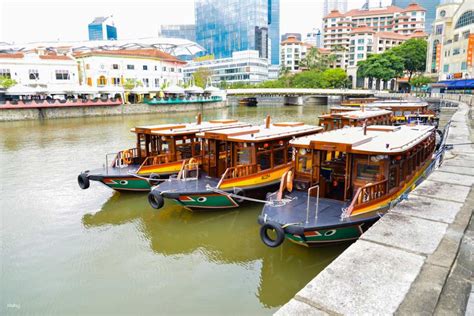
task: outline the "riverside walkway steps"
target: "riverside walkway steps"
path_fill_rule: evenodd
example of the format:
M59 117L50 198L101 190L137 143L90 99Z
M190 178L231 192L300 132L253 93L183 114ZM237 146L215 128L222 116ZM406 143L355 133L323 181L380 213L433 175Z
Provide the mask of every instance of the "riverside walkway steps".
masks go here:
M468 145L456 146L446 153L443 165L409 195L408 199L402 202L389 212L343 253L301 290L285 305L275 315L336 315L340 314L361 315L386 315L390 314L407 315L431 314L444 315L461 315L466 313L466 307L474 309L474 298L469 299L473 277L474 255L474 226L471 220L474 207L474 146ZM447 143L452 144L471 143L474 139L471 122L468 116L469 108L466 103L459 103L458 109L452 118L452 123Z

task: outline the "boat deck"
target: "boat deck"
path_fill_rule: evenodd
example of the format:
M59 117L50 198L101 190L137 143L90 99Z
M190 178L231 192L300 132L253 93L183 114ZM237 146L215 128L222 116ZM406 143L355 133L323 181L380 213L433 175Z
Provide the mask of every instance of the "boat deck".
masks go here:
M135 173L139 169L140 165L129 165L121 168L114 167L110 167L106 168L104 167L91 170L87 173L90 175L109 176L115 177L113 176L126 176L130 174L131 173Z
M220 179L210 177L206 174L201 171L198 179L196 179L183 181L183 180L170 179L160 184L155 190L159 192L165 192L193 193L197 193L208 192L207 185L209 185L212 187L217 187L218 183Z
M316 206L316 197L310 197L310 203L309 220L306 224L307 210L307 192L301 191L293 191L293 192L284 196L292 199L290 202L282 206L274 206L267 204L263 210L262 216L266 215L268 220L274 221L283 225L288 224L300 224L304 227L321 227L337 225L345 222L349 220L341 220L342 209L348 206L348 203L342 201L320 198L317 220L315 220Z

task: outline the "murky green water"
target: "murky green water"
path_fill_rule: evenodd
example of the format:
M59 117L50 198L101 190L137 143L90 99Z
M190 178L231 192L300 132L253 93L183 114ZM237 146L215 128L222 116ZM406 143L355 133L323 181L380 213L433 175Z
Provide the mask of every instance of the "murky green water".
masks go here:
M0 314L55 314L59 315L86 314L270 314L287 301L345 248L308 249L285 242L279 249L269 249L260 242L256 220L262 206L254 205L228 212L192 213L168 202L162 211L155 211L148 205L145 194L119 194L93 181L89 190L80 190L75 180L79 171L100 166L105 162L105 154L129 147L134 143L134 136L128 129L139 124L152 124L192 120L196 113L54 120L43 122L13 122L0 124L1 247ZM277 121L299 120L315 124L318 113L325 111L326 107L307 106L303 107L260 106L256 108L237 107L203 113L205 118L235 118L260 123L268 113Z

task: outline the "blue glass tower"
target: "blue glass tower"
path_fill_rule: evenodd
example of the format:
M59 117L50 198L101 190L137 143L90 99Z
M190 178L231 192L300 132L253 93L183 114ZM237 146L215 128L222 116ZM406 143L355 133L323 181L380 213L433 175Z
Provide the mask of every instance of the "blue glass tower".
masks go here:
M278 64L279 58L279 0L195 0L195 7L196 41L206 49L209 54L213 54L217 58L224 58L231 57L232 52L247 50L258 50L262 58L268 58L274 63ZM269 56L269 48L271 51L271 56Z
M117 30L111 18L112 17L98 17L93 20L93 22L88 25L89 40L117 40Z
M410 4L414 2L418 4L427 10L426 12L425 23L425 30L428 34L432 32L432 24L434 21L436 17L436 7L440 4L440 0L392 0L392 5L402 8L405 8Z

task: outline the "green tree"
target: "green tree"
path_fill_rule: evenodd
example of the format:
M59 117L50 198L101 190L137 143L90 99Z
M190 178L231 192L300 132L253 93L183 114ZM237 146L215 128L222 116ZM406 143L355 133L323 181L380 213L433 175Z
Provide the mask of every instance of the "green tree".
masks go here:
M300 67L310 70L324 71L330 67L337 60L337 56L333 54L322 54L318 48L311 48L307 53L304 59L302 59L300 63Z
M366 60L358 62L358 76L361 77L367 78L371 81L375 79L382 80L386 82L394 78L399 78L403 73L404 66L402 58L396 55L392 51L388 51L381 54L377 54L369 55Z
M6 89L10 88L11 87L16 85L18 83L15 80L5 76L0 76L0 87Z
M124 89L127 90L131 90L135 88L136 87L142 86L142 85L141 81L136 80L138 79L132 78L126 78L124 83L123 84Z
M196 85L202 88L205 88L207 84L209 78L212 76L213 72L209 68L201 67L202 68L198 68L193 74L194 80Z
M411 83L411 79L415 74L424 72L426 68L427 44L426 40L422 39L411 39L398 46L391 49L390 51L403 59L404 66L404 70L408 73L409 78L408 78Z
M432 82L432 79L429 77L423 76L419 75L421 76L416 76L411 79L411 85L418 89L419 89L424 86L427 85Z
M321 74L322 79L321 77L322 82L327 86L324 88L342 88L347 86L348 84L348 78L347 74L343 69L339 68L334 68L336 69L328 69Z
M322 72L317 71L313 70L308 70L310 71L306 71L295 74L291 81L291 87L298 88L326 88L328 84L325 82L323 82L323 79Z

